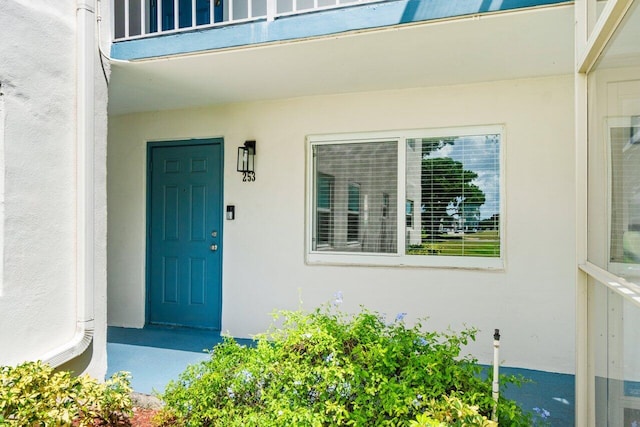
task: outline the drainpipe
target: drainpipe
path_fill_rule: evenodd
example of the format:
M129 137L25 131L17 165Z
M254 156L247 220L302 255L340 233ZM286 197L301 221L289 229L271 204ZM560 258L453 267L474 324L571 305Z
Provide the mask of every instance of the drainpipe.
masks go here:
M94 137L94 81L95 41L95 0L76 0L76 57L76 215L76 330L74 336L66 343L42 356L42 360L52 366L56 367L82 354L93 341L94 329Z

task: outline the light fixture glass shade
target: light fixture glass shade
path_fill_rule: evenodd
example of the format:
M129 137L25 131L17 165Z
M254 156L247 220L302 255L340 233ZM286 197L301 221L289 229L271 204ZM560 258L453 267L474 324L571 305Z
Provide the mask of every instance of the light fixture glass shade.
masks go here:
M253 170L253 156L249 156L249 149L245 147L238 147L237 166L237 172L248 172ZM251 163L251 168L249 167ZM251 157L251 162L250 160Z

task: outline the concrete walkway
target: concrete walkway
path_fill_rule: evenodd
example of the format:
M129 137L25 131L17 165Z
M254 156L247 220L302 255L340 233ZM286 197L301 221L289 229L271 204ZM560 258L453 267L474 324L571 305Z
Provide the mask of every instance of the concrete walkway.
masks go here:
M190 364L205 360L209 357L206 352L222 341L219 333L214 331L164 327L149 326L142 329L137 329L113 327L108 327L107 344L107 351L108 361L107 378L116 372L123 371L131 372L132 378L132 387L135 392L145 394L161 393L170 380L176 380L180 373ZM251 343L251 340L238 340L244 343Z

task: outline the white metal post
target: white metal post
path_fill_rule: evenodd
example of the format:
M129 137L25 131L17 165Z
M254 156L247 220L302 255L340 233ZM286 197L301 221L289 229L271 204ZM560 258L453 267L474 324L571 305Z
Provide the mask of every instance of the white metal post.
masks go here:
M174 0L174 28L172 29L176 30L179 29L179 0Z
M494 334L494 340L493 344L494 348L493 367L492 397L494 401L494 405L491 416L493 421L497 421L497 414L496 412L498 403L499 395L499 358L500 336L499 329L495 329Z
M267 0L267 21L272 22L270 21L274 21L276 13L277 13L277 0Z
M129 23L130 17L130 9L129 0L124 0L124 17L125 23L124 21L125 27L125 38L129 38L130 34L130 21Z
M146 0L139 0L140 4L140 35L143 35L147 33L146 29L145 31L146 25Z

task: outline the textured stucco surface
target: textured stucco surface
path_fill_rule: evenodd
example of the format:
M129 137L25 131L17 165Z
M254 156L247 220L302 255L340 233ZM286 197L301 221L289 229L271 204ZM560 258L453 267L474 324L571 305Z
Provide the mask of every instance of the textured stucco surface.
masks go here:
M75 333L76 305L75 257L76 253L76 193L76 1L10 0L3 3L0 15L0 58L0 81L4 102L4 232L2 237L4 274L0 286L0 364L14 364L29 359L35 359L68 341ZM106 208L104 163L106 131L106 91L103 77L96 64L97 85L96 144L96 255L96 318L104 318L105 280L105 253L104 246ZM90 371L99 377L105 369L104 351L105 332L99 326L92 349L94 360Z
M146 141L222 136L225 140L225 163L224 186L225 204L236 205L236 220L224 223L223 308L223 331L242 338L263 331L269 324L272 309L298 307L300 296L308 309L328 301L336 290L343 291L345 310L357 310L361 304L392 316L407 311L411 320L429 316L426 326L433 329L462 328L464 324L481 328L478 340L467 349L486 363L491 361L493 328L500 328L503 336L501 355L505 365L565 373L574 373L575 297L575 274L573 86L572 76L506 81L480 84L301 98L279 101L246 103L207 108L113 116L109 123L109 239L109 323L115 326L142 327L145 319L145 235ZM305 202L305 136L314 134L477 125L498 124L505 125L506 269L501 271L306 265L304 260ZM236 147L251 138L257 140L256 183L244 183L235 169Z

